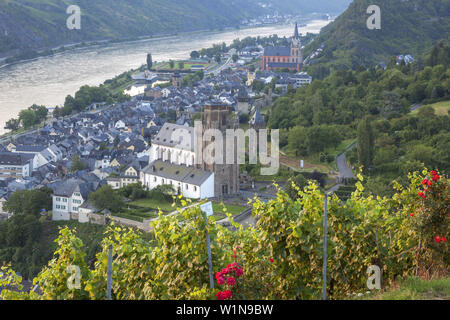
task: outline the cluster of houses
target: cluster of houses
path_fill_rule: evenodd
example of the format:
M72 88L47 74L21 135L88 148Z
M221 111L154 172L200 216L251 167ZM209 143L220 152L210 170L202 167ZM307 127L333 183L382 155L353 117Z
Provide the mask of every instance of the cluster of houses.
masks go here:
M256 97L251 88L251 81L271 82L277 76L276 86L285 93L289 84L296 88L311 82L311 77L304 73L282 73L271 71L252 73L238 64L233 64L233 68L223 70L219 75L206 77L190 87L182 87L176 74L170 87L161 88L149 85L144 94L140 94L125 102L97 108L65 118L57 119L39 129L37 133L22 135L0 146L0 215L4 214L3 205L14 191L47 187L53 189L53 220L76 219L80 222L90 222L90 213L96 211L88 201L89 194L104 185L109 185L115 190L140 181L149 190L159 185L170 184L178 192L190 198L210 198L216 196L219 188L224 192L238 191L239 187L232 186L235 181L226 187L217 183L218 173L194 165L195 156L192 144L184 149L171 139L171 133L178 129L184 129L188 132L185 139L192 139L194 119L201 118L207 108L210 112L219 107L229 118L231 114L248 114L251 127L264 128L266 123L258 109L262 106L271 103L271 99ZM71 170L74 160L78 156L82 164L82 170ZM222 168L222 175L226 178L226 168ZM230 173L235 174L236 168L230 168ZM223 118L224 123L230 120Z

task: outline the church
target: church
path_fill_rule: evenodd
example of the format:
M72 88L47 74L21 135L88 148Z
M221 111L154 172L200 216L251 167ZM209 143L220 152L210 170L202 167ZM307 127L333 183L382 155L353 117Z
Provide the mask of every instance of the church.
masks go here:
M298 26L296 22L295 28L294 35L291 41L291 45L288 47L267 47L264 49L264 53L262 57L261 66L261 70L272 71L278 69L282 69L286 68L292 71L296 71L300 73L303 62L303 57L300 38L298 30Z
M174 191L188 198L201 199L216 197L223 197L239 193L239 164L208 163L205 159L203 152L215 141L215 137L208 140L203 140L205 131L212 129L217 130L225 138L227 129L235 129L239 126L233 115L232 107L220 101L214 100L205 104L200 135L196 136L195 128L181 125L166 123L152 141L148 166L143 169L140 174L140 180L144 187L150 190L160 185L172 185ZM227 150L226 142L222 144L223 149L222 154L226 154ZM214 148L214 153L218 151Z

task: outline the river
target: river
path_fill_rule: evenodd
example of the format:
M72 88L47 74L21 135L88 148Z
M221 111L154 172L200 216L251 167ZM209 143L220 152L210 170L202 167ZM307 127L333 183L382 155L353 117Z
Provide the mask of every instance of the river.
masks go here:
M146 63L146 53L151 53L154 61L164 61L182 59L187 59L191 51L209 47L214 44L224 42L229 44L236 38L242 39L248 36L268 36L274 34L291 37L294 29L293 25L275 25L220 32L205 32L168 37L113 44L107 44L77 49L56 55L45 57L0 68L0 133L4 133L4 123L12 117L17 117L20 110L25 109L35 103L49 107L63 104L65 97L69 94L73 95L82 85L98 85L115 76L131 69L135 69ZM316 33L329 22L322 20L316 20L310 22L299 30L303 35L307 32Z

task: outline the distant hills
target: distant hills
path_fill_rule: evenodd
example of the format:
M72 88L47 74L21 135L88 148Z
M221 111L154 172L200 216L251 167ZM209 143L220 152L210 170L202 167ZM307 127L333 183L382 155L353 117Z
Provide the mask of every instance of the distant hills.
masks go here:
M308 0L13 0L1 0L0 5L0 57L21 54L25 57L32 51L52 48L62 45L92 41L132 39L144 36L148 36L200 30L210 30L238 26L242 20L276 12L281 14L288 13L298 14L315 12L334 13L340 13L347 7L351 0L316 0L312 3ZM81 30L69 30L66 26L66 21L69 16L66 12L68 5L78 5L82 11Z
M450 32L450 0L354 0L345 12L338 17L334 22L323 28L319 36L304 50L308 54L319 48L323 44L323 53L315 62L338 68L354 68L359 65L370 65L383 61L387 64L392 56L403 54L421 55L431 49L432 45L442 39L448 39ZM370 5L378 5L381 10L381 30L368 30L366 22L370 15L365 12Z

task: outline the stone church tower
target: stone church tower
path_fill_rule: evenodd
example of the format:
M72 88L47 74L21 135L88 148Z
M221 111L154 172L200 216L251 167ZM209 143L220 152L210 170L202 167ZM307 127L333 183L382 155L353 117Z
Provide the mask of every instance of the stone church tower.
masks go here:
M290 51L291 58L290 56L291 61L289 62L294 63L303 64L303 56L301 46L300 35L299 37L298 26L296 22L295 28L294 35L291 41L291 49L290 47L291 53Z
M227 153L226 146L226 129L236 129L238 124L236 120L233 117L233 111L232 107L219 101L212 101L205 104L204 108L203 125L203 136L206 130L211 129L217 129L222 133L223 141L223 160L221 164L209 164L202 158L201 168L204 170L208 170L214 172L215 176L215 196L219 197L239 193L239 164L237 164L237 155L236 142L235 140L234 157L234 164L226 164L226 157ZM204 153L208 145L214 143L214 136L212 140L203 139L202 143L203 153Z

